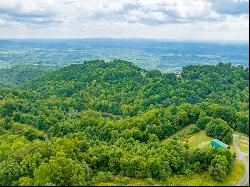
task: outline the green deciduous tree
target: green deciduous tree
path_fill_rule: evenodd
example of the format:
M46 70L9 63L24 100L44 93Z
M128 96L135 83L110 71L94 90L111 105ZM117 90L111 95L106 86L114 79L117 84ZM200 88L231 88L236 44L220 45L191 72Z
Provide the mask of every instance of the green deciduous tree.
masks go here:
M221 181L225 180L227 173L227 167L228 163L227 160L225 156L218 155L211 161L211 165L209 167L209 172L212 177L216 180Z
M63 152L59 152L56 156L51 157L48 163L43 163L35 170L34 175L34 185L44 185L48 184L63 185L85 185L86 183L85 178L85 174L82 165L79 163L77 163L71 159L65 157L65 155Z
M208 123L206 127L206 131L207 135L218 139L227 144L231 144L233 140L233 135L232 137L233 132L229 125L224 120L220 119L213 119Z

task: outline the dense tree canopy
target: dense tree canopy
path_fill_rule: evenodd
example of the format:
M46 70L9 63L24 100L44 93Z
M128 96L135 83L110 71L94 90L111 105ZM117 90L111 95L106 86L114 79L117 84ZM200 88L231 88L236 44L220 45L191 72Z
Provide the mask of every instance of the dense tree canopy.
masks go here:
M164 181L174 174L186 174L192 172L197 173L208 170L215 180L223 180L231 170L233 162L231 153L227 150L217 150L210 148L190 150L178 137L167 138L190 124L198 125L189 131L190 135L197 132L201 129L205 129L208 135L219 139L229 145L232 141L232 129L249 134L248 96L249 88L249 69L229 64L220 63L216 66L202 65L184 67L181 78L177 78L174 73L163 74L159 71L149 71L141 69L129 62L118 60L107 62L96 60L73 65L54 71L44 72L38 77L30 76L29 80L23 79L18 82L5 74L5 80L9 81L8 87L14 84L15 88L0 87L0 185L88 185L97 180L105 180L114 175L123 175L128 177L145 178L152 178Z
M207 135L218 139L228 144L231 144L233 140L232 134L233 134L232 130L228 124L224 120L220 119L213 119L207 124L206 129Z

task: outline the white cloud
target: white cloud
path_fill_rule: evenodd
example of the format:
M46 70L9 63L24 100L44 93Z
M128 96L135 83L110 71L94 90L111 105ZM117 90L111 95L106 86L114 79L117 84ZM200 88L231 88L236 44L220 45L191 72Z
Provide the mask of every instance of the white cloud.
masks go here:
M5 26L7 24L5 20L1 18L0 19L0 27Z
M87 37L123 37L166 38L170 39L182 38L180 39L199 38L207 39L214 38L218 38L218 33L225 33L222 38L226 36L234 37L229 39L242 39L249 40L246 31L249 27L249 7L248 9L249 1L245 0L0 0L0 37L19 37L9 30L14 29L20 29L18 35L26 37L68 37L66 38L78 37L82 38ZM191 33L197 33L196 37ZM245 39L241 36L245 34Z

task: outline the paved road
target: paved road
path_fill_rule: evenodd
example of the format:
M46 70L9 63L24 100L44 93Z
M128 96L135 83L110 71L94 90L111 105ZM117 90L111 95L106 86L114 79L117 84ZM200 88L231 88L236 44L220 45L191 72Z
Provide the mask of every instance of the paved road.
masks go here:
M245 173L243 177L241 179L236 185L237 186L245 186L246 184L249 180L249 159L248 154L242 152L235 141L233 141L233 145L235 146L237 153L238 160L239 159L244 161L245 169ZM235 138L240 136L236 134L233 134L234 139Z

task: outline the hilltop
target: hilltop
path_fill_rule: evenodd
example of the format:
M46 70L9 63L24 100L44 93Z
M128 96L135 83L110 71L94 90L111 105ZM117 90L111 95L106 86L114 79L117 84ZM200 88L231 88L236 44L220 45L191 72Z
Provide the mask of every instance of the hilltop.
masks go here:
M173 73L163 73L157 70L145 70L136 66L130 62L119 60L107 62L100 60L96 60L68 66L57 70L50 70L42 72L38 77L32 76L22 81L16 83L15 88L0 87L0 151L0 185L88 185L106 181L114 181L114 177L121 176L129 178L137 178L145 180L153 180L167 181L169 177L194 173L198 175L202 172L208 172L214 180L223 181L232 170L234 163L233 155L227 150L219 150L212 148L198 149L189 149L189 146L182 142L181 137L171 136L191 124L193 124L188 134L194 134L202 130L209 136L220 140L228 144L232 144L232 134L234 130L249 134L248 98L249 86L249 69L241 66L234 66L229 63L220 63L216 65L197 65L184 67L179 78ZM6 80L12 80L13 74L5 75ZM217 165L220 165L219 171Z

